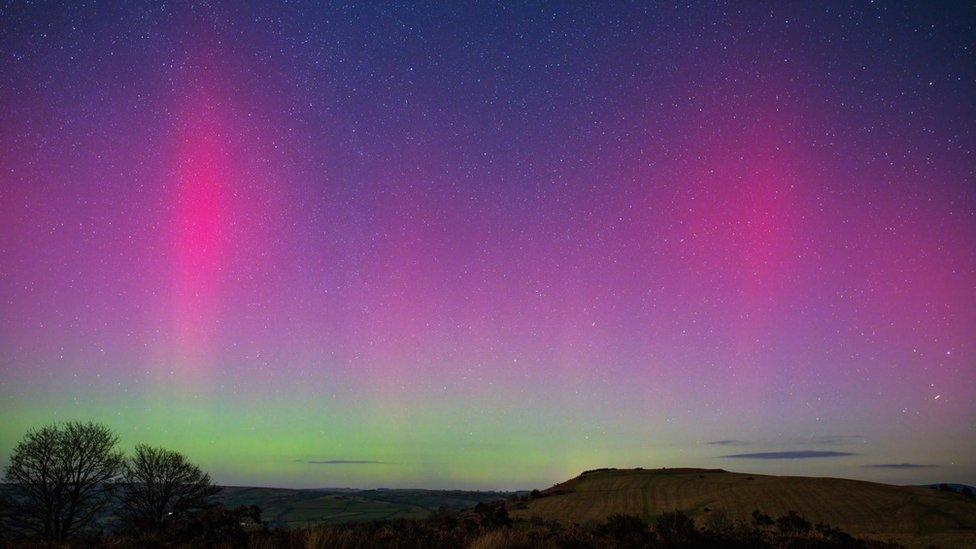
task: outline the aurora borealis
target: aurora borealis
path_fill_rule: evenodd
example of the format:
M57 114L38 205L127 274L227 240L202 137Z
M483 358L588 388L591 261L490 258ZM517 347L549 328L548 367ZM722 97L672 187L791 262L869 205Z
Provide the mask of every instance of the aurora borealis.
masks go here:
M45 3L12 2L0 7L0 463L27 428L53 421L90 418L115 428L126 447L142 441L184 451L223 484L283 486L540 488L595 467L715 466L740 471L840 476L900 483L976 482L976 17L973 5L900 5L886 2L666 3L365 3Z

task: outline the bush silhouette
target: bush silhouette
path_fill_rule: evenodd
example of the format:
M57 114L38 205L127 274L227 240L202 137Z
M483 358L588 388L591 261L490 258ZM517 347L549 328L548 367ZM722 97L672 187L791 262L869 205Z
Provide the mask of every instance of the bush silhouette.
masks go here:
M855 538L849 534L827 524L819 523L815 527L816 531L820 534L823 539L830 543L840 547L851 548L865 547L866 545L864 541Z
M771 516L768 515L761 512L757 509L752 512L752 522L754 526L761 529L762 528L773 525L774 521Z
M693 519L681 511L676 510L662 514L655 522L655 530L665 544L669 546L681 546L690 544L696 537L695 525Z
M777 529L783 534L789 536L804 535L810 532L811 528L810 522L800 516L794 511L790 510L788 514L780 517L776 521Z
M646 521L642 518L634 515L615 514L608 517L596 530L598 534L607 538L612 542L620 546L631 547L644 547L653 536Z
M492 504L482 502L477 504L474 508L474 513L478 518L478 522L481 527L494 528L509 526L511 521L506 508L503 502Z
M727 512L721 509L709 513L708 517L706 518L705 525L706 529L713 532L722 533L728 532L733 527L733 523Z

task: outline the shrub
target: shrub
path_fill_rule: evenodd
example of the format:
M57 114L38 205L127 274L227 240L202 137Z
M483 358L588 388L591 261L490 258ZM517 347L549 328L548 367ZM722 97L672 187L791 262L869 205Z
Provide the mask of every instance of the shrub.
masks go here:
M755 527L761 529L774 524L774 521L771 516L763 513L757 509L752 512L752 522Z
M823 539L835 545L846 548L853 548L866 547L865 541L854 538L849 534L827 524L819 523L815 526L816 531L820 534Z
M780 517L776 521L777 529L783 534L788 536L805 535L810 532L811 528L810 522L806 520L795 512L791 510L788 514Z
M630 547L640 547L645 545L653 536L646 521L640 517L632 515L615 514L608 517L604 523L598 526L596 530L597 534L618 545Z
M482 502L475 505L474 512L478 518L478 523L481 527L492 528L505 527L511 525L511 521L506 508L503 502L489 503Z
M720 509L710 512L710 513L705 522L705 528L710 531L721 533L727 532L731 530L733 525L732 521L726 511Z
M696 537L695 527L693 519L681 511L677 510L665 513L658 518L655 523L655 530L665 544L671 546L681 546L691 544Z

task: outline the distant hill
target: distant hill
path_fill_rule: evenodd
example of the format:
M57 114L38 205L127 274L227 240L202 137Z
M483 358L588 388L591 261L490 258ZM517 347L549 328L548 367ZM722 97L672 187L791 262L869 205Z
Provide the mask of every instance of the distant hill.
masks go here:
M407 518L425 518L440 507L456 510L469 509L482 502L495 502L523 492L403 489L358 489L346 488L304 489L222 486L216 501L230 508L245 505L257 505L262 509L262 519L272 526L295 528L321 523L336 524ZM99 522L107 526L113 519L114 509L107 509L99 516ZM0 496L9 496L13 494L12 486L0 482Z
M512 496L512 492L490 492L443 490L393 489L360 490L350 489L292 489L245 487L224 487L217 499L226 506L257 505L262 509L263 519L274 526L299 527L317 523L338 523L361 522L402 518L423 518L440 507L460 510L470 508L481 502L495 501Z
M586 472L575 478L547 489L525 503L510 505L510 513L517 518L539 517L566 523L600 520L617 513L637 515L652 520L663 512L677 509L689 513L699 525L706 524L710 515L723 512L733 519L749 520L752 511L756 509L775 517L793 510L814 523L825 522L858 536L895 541L910 546L976 547L976 501L951 491L934 490L927 487L907 487L844 479L758 475L701 469L638 469L626 470L605 469Z
M943 483L939 484L934 484L922 485L922 486L935 489L952 491L966 495L972 495L976 494L976 487L973 486L955 483Z

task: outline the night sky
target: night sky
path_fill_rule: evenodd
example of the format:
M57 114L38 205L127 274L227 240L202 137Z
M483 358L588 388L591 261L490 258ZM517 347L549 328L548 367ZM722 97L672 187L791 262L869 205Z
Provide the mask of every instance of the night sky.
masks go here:
M898 483L976 482L976 9L972 3L710 3L354 4L117 3L12 2L0 6L0 466L28 427L70 419L99 420L117 431L125 448L144 441L184 452L222 483L283 486L541 488L594 467L715 466L737 471L842 476Z

